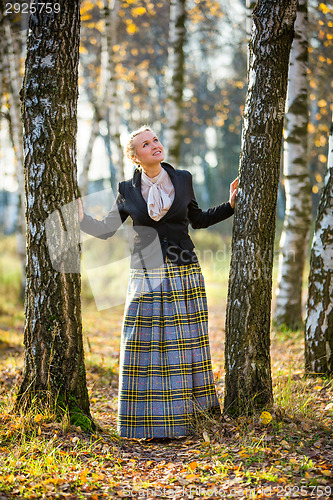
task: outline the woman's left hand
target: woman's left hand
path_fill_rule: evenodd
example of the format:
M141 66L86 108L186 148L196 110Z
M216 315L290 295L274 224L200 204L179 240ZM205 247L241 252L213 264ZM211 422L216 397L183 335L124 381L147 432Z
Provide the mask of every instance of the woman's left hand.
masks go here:
M237 177L230 185L230 193L229 202L232 208L234 209L235 205L235 201L237 193L238 179Z

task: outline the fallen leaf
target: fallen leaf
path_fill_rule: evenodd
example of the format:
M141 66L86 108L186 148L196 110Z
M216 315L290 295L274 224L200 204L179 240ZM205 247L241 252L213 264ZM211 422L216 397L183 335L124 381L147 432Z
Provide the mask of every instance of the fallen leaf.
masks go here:
M269 412L265 411L263 411L260 416L260 423L266 425L270 423L273 417L272 416Z
M205 441L205 442L210 443L210 438L207 432L205 431L203 431L203 437Z

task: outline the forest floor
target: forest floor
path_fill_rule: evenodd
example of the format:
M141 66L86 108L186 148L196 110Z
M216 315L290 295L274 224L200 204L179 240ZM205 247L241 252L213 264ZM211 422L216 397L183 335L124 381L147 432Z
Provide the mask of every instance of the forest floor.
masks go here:
M143 442L121 439L117 436L116 425L119 347L123 307L118 306L100 313L88 306L84 311L84 344L86 355L87 379L93 417L103 430L90 435L71 425L66 418L57 423L50 412L33 411L26 417L11 414L15 393L22 376L23 362L23 312L14 305L0 312L0 499L47 498L71 499L138 498L196 499L219 498L255 499L264 498L278 499L289 498L324 499L333 498L333 390L332 381L320 378L303 379L303 337L302 332L272 331L272 371L275 403L266 420L260 415L235 419L224 417L220 420L207 419L197 424L195 435L166 443ZM213 368L220 400L222 405L224 389L224 305L209 307L209 325Z

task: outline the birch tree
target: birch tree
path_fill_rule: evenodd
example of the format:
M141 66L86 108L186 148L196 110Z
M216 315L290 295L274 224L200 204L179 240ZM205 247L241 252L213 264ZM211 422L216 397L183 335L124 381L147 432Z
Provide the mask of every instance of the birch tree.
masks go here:
M16 409L27 410L35 400L40 404L55 403L57 411L68 407L72 422L84 428L94 427L90 414L83 353L80 293L79 255L78 246L71 248L72 262L75 272L67 272L62 263L60 271L55 269L51 260L46 236L46 219L53 213L58 213L62 223L63 207L72 202L76 208L77 188L76 145L80 17L79 0L71 2L59 0L60 10L37 9L36 14L30 16L30 26L25 73L21 94L24 128L27 213L27 278L24 344L25 348L25 364L23 380L17 396ZM73 228L73 234L78 236L79 232L77 209L69 214L68 228ZM67 233L63 231L58 238L65 238Z
M250 52L248 82L248 88L244 112L239 173L239 181L232 240L232 250L227 305L225 361L226 377L225 412L235 415L250 413L273 403L270 357L270 315L272 288L272 274L277 196L279 177L283 122L287 87L289 56L294 33L293 27L296 15L297 0L259 0L253 12L253 27L249 46Z
M286 199L286 206L284 227L280 243L279 274L276 295L276 306L274 320L277 325L285 324L292 329L298 329L302 323L302 287L304 264L308 247L311 218L312 199L307 150L308 136L308 88L307 69L308 53L307 0L299 0L299 4L295 24L295 35L290 56L289 83L287 96L284 153L284 176Z
M118 81L115 60L115 48L118 38L117 33L119 21L119 14L121 3L119 0L112 0L112 8L110 8L109 3L110 0L105 0L105 24L108 60L109 80L106 85L107 87L107 100L110 104L108 110L110 128L113 148L112 163L117 166L116 170L118 174L118 179L124 179L124 171L123 152L121 144L120 133L121 118L119 106L118 87Z
M172 164L179 165L182 138L181 135L183 98L184 78L184 46L186 35L185 25L186 15L186 0L171 0L170 5L169 40L167 78L168 83L167 90L167 101L166 112L167 128L165 132L165 136L168 153L168 159Z
M324 375L331 376L333 372L333 279L332 275L333 263L333 122L330 129L328 164L328 168L320 200L312 246L310 264L309 284L307 306L307 315L305 325L305 374L310 375Z
M80 178L80 187L82 196L87 194L89 169L92 158L93 148L100 131L99 125L102 120L106 120L107 123L111 123L109 128L111 133L108 139L112 141L112 152L111 165L117 165L117 168L111 168L111 186L116 191L116 186L117 178L124 179L124 173L123 154L120 137L120 124L121 122L119 108L117 90L117 78L114 60L115 51L114 48L117 42L117 31L119 20L119 16L120 4L119 0L113 0L110 7L110 0L104 0L104 10L105 30L102 41L103 46L101 67L102 79L100 95L93 103L94 110L91 129L86 151L83 162L82 172ZM108 119L111 114L111 120Z
M6 89L6 96L8 107L8 117L10 124L10 134L13 147L16 165L16 177L18 185L19 197L19 205L17 225L18 226L17 237L17 251L19 256L21 267L21 296L24 297L25 283L26 242L25 205L24 191L23 148L23 130L20 113L20 108L19 91L22 83L22 79L20 75L20 54L19 45L15 39L11 24L7 16L4 15L4 1L0 0L0 24L2 53L1 56L2 61L1 68L1 84L5 81Z

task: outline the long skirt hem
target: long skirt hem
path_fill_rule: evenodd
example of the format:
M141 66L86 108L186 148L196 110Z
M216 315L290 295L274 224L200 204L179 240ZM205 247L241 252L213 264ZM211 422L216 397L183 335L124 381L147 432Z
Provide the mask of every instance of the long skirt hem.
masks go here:
M208 333L208 311L204 280L198 263L180 266L166 261L163 267L149 270L141 269L131 269L129 279L122 332L119 381L118 416L117 428L120 436L132 439L175 438L185 436L193 432L193 420L197 412L204 412L219 406L212 371Z

